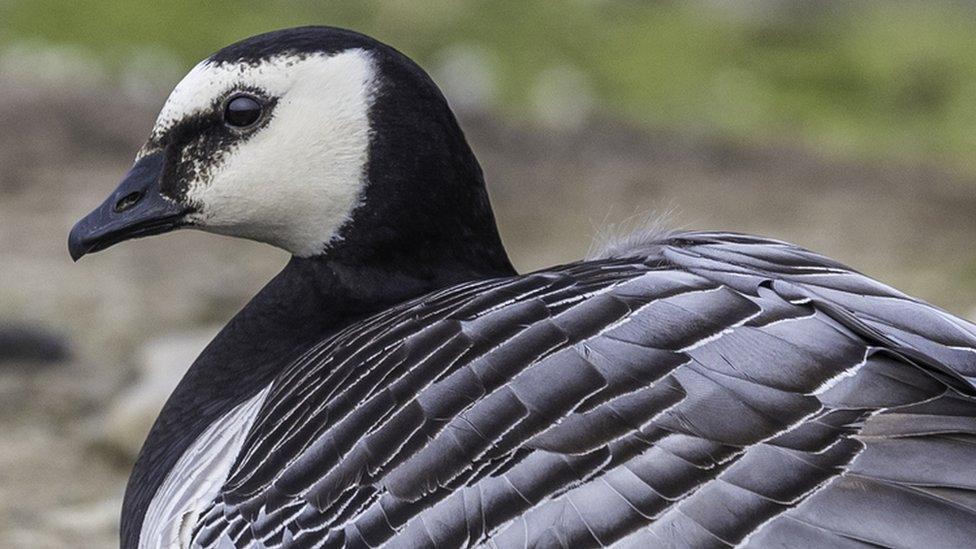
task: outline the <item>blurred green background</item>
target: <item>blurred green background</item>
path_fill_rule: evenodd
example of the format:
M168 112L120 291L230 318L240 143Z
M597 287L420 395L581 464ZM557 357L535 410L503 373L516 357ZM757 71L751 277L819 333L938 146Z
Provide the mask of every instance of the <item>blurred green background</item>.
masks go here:
M976 312L976 3L957 1L708 0L420 1L108 1L0 0L0 433L0 547L115 547L122 490L136 452L161 404L204 344L287 261L284 253L268 246L188 231L127 243L71 264L64 241L72 224L105 198L128 167L170 90L190 66L226 44L264 31L307 23L351 27L390 43L418 61L444 90L483 166L504 242L520 271L577 260L609 234L625 233L670 210L670 227L739 230L786 239L831 255L872 276L972 320Z
M266 2L229 0L150 2L133 9L114 1L7 0L0 6L0 37L4 44L68 44L96 57L112 72L133 62L132 52L163 51L184 69L223 45L269 29L307 24L327 24L355 28L394 45L423 64L432 62L452 43L479 47L497 75L498 104L511 114L524 114L530 105L533 80L539 72L560 64L576 67L588 76L594 94L610 111L647 125L719 134L740 140L785 139L815 146L836 155L937 159L972 171L976 96L976 7L971 2L877 1L853 2L793 1L693 2L581 0L566 2L484 1L462 0L450 1Z

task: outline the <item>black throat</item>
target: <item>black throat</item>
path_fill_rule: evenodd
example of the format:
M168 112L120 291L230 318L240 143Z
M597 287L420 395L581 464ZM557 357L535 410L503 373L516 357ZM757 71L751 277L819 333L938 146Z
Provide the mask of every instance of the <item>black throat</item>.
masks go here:
M259 392L308 347L359 320L411 298L461 282L515 274L498 235L479 166L443 97L424 72L393 49L372 42L362 45L373 50L383 80L370 114L373 131L363 200L337 238L320 256L294 259L236 315L200 355L169 398L143 446L127 486L122 515L122 547L137 547L145 512L172 467L197 437L213 422Z
M313 344L327 338L353 323L404 301L463 281L513 275L511 265L484 264L480 270L469 264L461 265L453 258L445 258L440 265L430 262L429 249L422 258L406 263L354 262L345 250L339 257L292 258L283 270L256 295L221 331L192 365L166 403L145 441L127 485L122 513L122 547L137 547L144 515L157 490L178 459L209 425L272 383L278 374Z

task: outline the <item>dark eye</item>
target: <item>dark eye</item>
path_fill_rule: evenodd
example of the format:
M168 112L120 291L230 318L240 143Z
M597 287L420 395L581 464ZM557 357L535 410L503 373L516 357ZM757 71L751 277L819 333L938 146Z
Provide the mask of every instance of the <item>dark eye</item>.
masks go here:
M229 100L225 106L224 115L224 120L227 125L240 128L249 126L253 124L260 118L262 111L262 105L258 100L250 96L240 95Z

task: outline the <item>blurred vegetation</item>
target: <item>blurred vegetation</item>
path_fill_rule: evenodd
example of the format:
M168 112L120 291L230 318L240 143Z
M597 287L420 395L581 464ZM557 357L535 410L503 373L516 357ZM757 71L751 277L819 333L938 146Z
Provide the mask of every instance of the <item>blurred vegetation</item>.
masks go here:
M309 24L327 24L354 28L392 44L428 67L444 49L458 44L485 51L497 80L497 97L502 110L518 117L526 113L535 76L552 66L570 66L585 74L601 109L639 124L764 143L784 141L802 143L830 153L864 158L926 160L976 174L976 6L960 2L816 2L760 0L736 3L713 1L667 2L598 0L559 2L518 0L427 2L360 0L320 2L227 0L152 2L29 0L0 0L0 46L37 42L77 46L99 57L110 70L131 62L132 52L153 49L169 52L186 67L225 44L256 33L282 27Z

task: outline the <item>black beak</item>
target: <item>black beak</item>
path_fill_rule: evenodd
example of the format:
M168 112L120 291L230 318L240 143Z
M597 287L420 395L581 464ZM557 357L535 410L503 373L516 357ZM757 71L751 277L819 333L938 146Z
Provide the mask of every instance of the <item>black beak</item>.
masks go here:
M159 234L178 228L189 209L160 194L160 182L164 159L163 152L158 152L144 157L138 161L126 175L118 187L105 202L76 224L70 232L68 243L70 256L76 261L86 254L102 250L125 240Z

